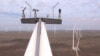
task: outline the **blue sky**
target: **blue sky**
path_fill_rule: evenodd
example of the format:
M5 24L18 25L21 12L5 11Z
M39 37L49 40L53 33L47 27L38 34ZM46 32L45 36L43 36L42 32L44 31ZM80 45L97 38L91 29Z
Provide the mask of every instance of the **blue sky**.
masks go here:
M60 2L54 10L55 10L55 18L59 17L58 16L58 9L61 8L62 10L62 16L63 24L61 25L56 25L58 26L54 25L55 26L51 25L48 25L47 29L48 28L54 28L52 27L56 26L57 29L72 29L74 25L78 25L80 28L85 29L91 29L89 30L93 29L97 30L98 28L100 31L100 23L99 25L100 21L100 0L0 0L0 29L2 30L4 28L8 27L10 29L19 29L19 27L25 28L26 29L27 27L32 29L34 25L24 25L20 23L21 13L21 9L22 11L23 7L26 7L26 11L25 12L27 17L29 17L29 13L30 9L25 2L26 1L33 7L31 8L35 8L39 9L38 16L39 17L46 17L47 14L49 14L49 17L52 17L52 7L58 2ZM33 13L32 11L32 18L34 14Z

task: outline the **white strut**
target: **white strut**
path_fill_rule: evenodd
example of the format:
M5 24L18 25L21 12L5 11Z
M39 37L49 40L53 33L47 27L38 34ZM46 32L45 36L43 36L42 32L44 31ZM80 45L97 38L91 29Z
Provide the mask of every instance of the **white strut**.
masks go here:
M78 51L80 51L80 49L79 49L80 38L82 37L82 35L81 36L80 29L76 28L76 26L75 25L73 29L72 49L76 52L76 56L79 56ZM77 40L75 41L75 40ZM75 43L76 42L76 43Z

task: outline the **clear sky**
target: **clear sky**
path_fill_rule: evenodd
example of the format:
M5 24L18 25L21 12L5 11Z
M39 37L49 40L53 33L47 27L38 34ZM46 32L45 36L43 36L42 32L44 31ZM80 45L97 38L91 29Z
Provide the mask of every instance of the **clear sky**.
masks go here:
M56 7L55 9L54 7L55 14L55 18L59 17L58 16L58 9L61 8L62 10L62 16L63 24L61 25L57 25L56 28L59 29L72 29L74 25L78 25L80 28L85 29L91 29L89 30L93 29L97 30L99 29L100 31L100 0L26 0L32 7L32 8L36 8L39 9L38 16L39 17L46 17L47 14L49 14L49 18L50 16L51 18L53 13L52 12L53 8L52 8L58 1L59 3ZM1 29L8 27L6 28L13 29L19 29L20 27L24 28L24 29L28 27L32 29L33 27L33 25L22 25L20 22L21 14L22 12L20 11L24 8L22 7L26 7L26 11L25 12L27 17L29 17L30 8L29 7L25 2L25 0L4 0L0 0L0 29L3 30ZM55 27L52 25L48 25L48 29L49 28ZM32 11L32 18L34 14L33 13Z

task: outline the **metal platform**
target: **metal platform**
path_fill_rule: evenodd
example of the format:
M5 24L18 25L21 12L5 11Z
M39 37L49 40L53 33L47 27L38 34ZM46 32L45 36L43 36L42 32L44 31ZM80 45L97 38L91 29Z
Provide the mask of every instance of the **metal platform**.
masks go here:
M47 18L22 18L21 21L21 23L26 24L34 24L40 20L38 19L40 19L47 24L61 24L62 22L62 20L61 19L57 19Z

